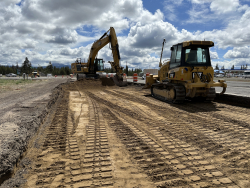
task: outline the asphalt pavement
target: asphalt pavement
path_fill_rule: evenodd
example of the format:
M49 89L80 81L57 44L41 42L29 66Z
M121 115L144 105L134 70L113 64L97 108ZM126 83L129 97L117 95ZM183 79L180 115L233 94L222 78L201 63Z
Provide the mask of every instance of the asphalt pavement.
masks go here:
M235 95L239 96L250 97L250 79L234 78L222 78L222 79L226 80L227 86L228 84L225 94ZM54 77L45 77L31 78L35 80L44 79L62 79L62 76L57 76L56 78ZM0 79L24 79L21 77L0 77ZM143 79L139 77L137 83L141 84L145 84L145 80L141 80ZM222 91L222 88L218 87L216 87L216 92L219 93ZM132 77L128 77L127 81L132 83L133 81ZM216 81L221 78L216 78L215 77L215 81ZM64 76L63 79L67 78L67 76ZM30 76L29 79L31 79ZM75 79L75 78L76 77L72 78Z
M223 78L221 79L225 79L227 84L227 89L225 93L226 94L235 95L239 96L250 97L250 80L240 79ZM137 82L139 84L145 84L145 80L142 80L140 77ZM219 93L223 90L222 89L221 87L216 87L216 92ZM133 81L133 79L132 78L128 78L127 81L132 83ZM216 78L215 80L216 82L218 78Z

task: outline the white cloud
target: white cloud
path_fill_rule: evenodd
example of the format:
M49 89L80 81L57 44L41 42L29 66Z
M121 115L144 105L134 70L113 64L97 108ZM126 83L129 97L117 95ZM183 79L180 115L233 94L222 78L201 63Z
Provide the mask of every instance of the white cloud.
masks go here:
M234 59L230 61L226 60L222 61L212 61L212 66L215 67L217 63L219 66L220 67L224 66L225 69L231 69L231 68L234 64L235 68L235 69L239 69L241 66L242 65L247 65L247 63L249 67L249 59L245 58L241 58L243 59Z
M205 0L192 0L188 1L178 0L165 0L162 5L166 7L164 13L159 9L152 13L144 8L141 0L104 0L86 1L76 0L72 1L64 0L25 0L20 7L15 4L21 2L18 0L1 0L0 5L0 64L15 64L17 61L22 63L27 55L32 64L38 64L42 65L49 61L67 64L74 62L79 57L88 59L89 52L93 41L101 37L104 32L112 25L117 32L123 66L127 60L129 67L147 67L158 68L159 58L163 37L166 41L163 58L170 58L170 52L169 47L174 44L188 40L211 40L215 42L215 51L211 51L211 59L218 59L218 50L222 48L235 47L233 50L227 52L223 58L236 58L243 56L241 59L247 59L243 48L250 45L250 24L250 10L249 6L243 3L244 1L231 0L225 5L225 1ZM175 28L176 26L163 20L168 19L174 21L178 20L178 14L179 6L184 6L191 1L192 7L187 13L191 16L185 20L181 20L180 24L197 24L209 23L210 31L203 32L199 31L189 32L188 30ZM112 55L110 50L107 46L98 52L98 58L103 58L106 62L112 59ZM213 29L209 22L220 21L223 26L222 29ZM124 31L130 31L127 36L122 35Z
M163 38L165 38L167 42L168 45L171 46L175 43L176 43L190 39L194 39L195 37L193 34L183 29L180 33L171 23L160 21L157 22L154 22L150 24L144 25L139 24L141 23L137 23L135 26L131 27L131 29L127 39L127 43L136 48L153 48L159 46L162 42Z
M213 0L210 6L210 9L218 14L228 13L229 12L236 11L240 4L239 5L239 0Z
M219 59L219 57L217 53L218 52L210 51L210 58L213 59Z
M250 48L249 46L245 46L243 47L236 47L232 49L234 50L228 50L226 54L222 57L227 58L250 58Z

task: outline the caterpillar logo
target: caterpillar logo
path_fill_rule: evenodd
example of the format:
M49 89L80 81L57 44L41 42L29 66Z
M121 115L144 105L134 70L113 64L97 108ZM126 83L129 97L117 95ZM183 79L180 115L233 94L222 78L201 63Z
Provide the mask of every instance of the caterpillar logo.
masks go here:
M195 75L196 74L200 79L202 77L203 73L201 72L192 72L192 79L194 79Z
M175 73L169 73L169 78L174 78L175 77Z

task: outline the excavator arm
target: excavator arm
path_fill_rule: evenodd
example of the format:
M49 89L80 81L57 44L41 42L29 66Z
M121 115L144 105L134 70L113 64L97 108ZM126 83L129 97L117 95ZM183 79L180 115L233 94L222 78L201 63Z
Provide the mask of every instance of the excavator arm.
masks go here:
M109 27L111 28L106 32L103 35L100 39L94 42L91 48L88 60L87 65L85 68L84 72L87 72L94 73L94 64L95 58L99 50L101 49L109 43L110 43L110 47L112 51L113 57L113 62L108 61L110 63L112 68L115 70L118 80L122 80L123 71L123 67L120 66L120 58L119 47L117 37L115 31L113 27Z
M90 50L89 56L88 60L87 65L84 69L84 72L95 73L94 66L95 57L97 56L98 51L108 44L110 41L109 36L107 34L108 30L100 39L94 42Z

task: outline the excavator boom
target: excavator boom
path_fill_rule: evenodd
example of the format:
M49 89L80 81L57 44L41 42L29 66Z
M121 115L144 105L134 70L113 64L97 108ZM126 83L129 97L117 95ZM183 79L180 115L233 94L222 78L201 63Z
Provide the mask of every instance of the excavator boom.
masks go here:
M120 58L119 47L117 37L115 31L113 27L109 27L111 28L101 36L101 38L94 42L90 50L90 51L87 63L81 63L75 62L77 63L72 63L71 65L73 72L80 73L84 73L80 75L85 75L85 77L89 75L93 76L94 77L100 77L98 76L100 75L96 76L98 71L103 71L103 67L101 70L101 66L99 60L101 60L96 58L96 57L100 49L101 49L108 44L110 44L110 47L112 51L113 59L115 61L109 61L113 70L115 70L116 74L113 79L114 82L119 86L123 86L127 85L127 83L123 81L123 67L120 66ZM107 83L107 79L102 79L106 80ZM80 77L79 75L78 73L78 77ZM78 70L77 68L78 65Z

